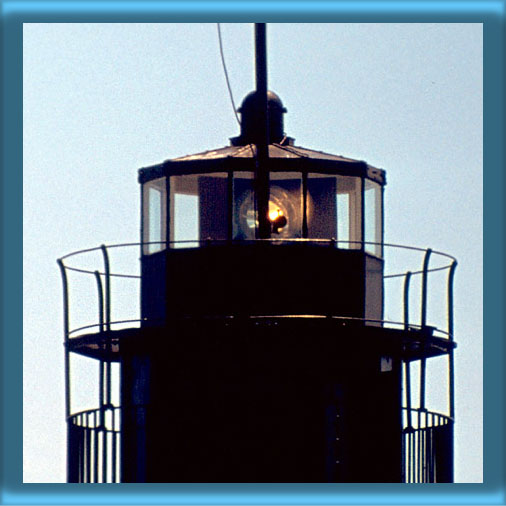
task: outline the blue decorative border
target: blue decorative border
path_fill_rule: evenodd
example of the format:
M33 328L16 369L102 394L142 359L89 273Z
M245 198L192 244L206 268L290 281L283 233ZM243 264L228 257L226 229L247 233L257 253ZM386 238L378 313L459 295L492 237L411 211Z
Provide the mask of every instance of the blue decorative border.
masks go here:
M2 272L4 280L2 294L1 393L0 504L294 504L459 504L505 504L504 477L504 405L497 405L497 399L504 399L504 274L504 151L504 79L505 1L408 1L323 1L226 1L94 1L24 1L4 0L2 4L2 142ZM106 485L22 484L22 299L22 23L29 22L253 22L257 21L274 22L471 22L484 24L485 122L484 126L485 170L485 365L485 484L421 485L358 485L348 484L296 485L274 484L265 485L175 484L144 485L138 484Z

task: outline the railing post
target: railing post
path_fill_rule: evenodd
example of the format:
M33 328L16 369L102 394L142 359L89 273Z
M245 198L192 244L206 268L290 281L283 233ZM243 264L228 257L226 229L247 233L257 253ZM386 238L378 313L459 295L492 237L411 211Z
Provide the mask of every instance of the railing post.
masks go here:
M110 284L110 265L108 252L106 245L101 245L101 249L103 254L104 264L105 286L105 319L106 341L106 397L105 401L107 407L111 406L111 353L112 351L110 329L111 321L111 307Z
M104 263L105 285L105 319L106 331L110 330L111 307L110 292L110 266L109 257L106 245L101 245L100 249L101 249L103 256Z
M454 431L455 409L455 391L454 368L454 351L451 347L449 354L449 410L450 418L448 430L448 437L450 440L450 455L448 455L449 463L449 469L448 474L449 481L453 483L454 479L454 458L453 447ZM454 303L453 298L454 276L457 265L457 261L455 259L450 268L448 279L448 330L449 338L453 344L454 338L453 304Z
M421 416L421 412L419 408L417 411L417 425L416 438L417 446L416 451L417 449L416 464L416 482L419 483L421 482Z
M457 264L456 259L451 265L448 276L448 333L450 341L453 343L454 339L453 301L453 295L454 277ZM449 354L449 414L451 419L454 420L455 413L454 400L455 395L454 374L454 357L453 348L451 348Z
M404 324L404 329L408 331L409 325L409 293L410 281L412 273L409 270L405 275L404 287L403 294Z
M428 269L430 257L432 251L430 248L426 250L424 257L422 275L421 312L421 324L422 330L426 326L427 308L427 295L428 273Z
M93 414L93 428L91 433L94 437L93 446L93 474L92 483L99 483L99 462L98 458L100 445L99 438L100 440L100 430L99 426L100 422L100 411L98 412L98 416L96 410Z
M405 371L406 393L407 424L407 428L412 430L411 407L411 394L410 371L410 361L405 359ZM409 291L410 281L412 273L408 271L405 276L404 289L404 330L408 332L409 326Z
M401 481L402 483L406 483L406 467L405 463L406 455L406 432L402 429L401 436Z
M428 269L430 257L432 252L431 248L427 249L424 257L422 275L421 311L421 327L422 337L425 341L425 332L427 313L427 297ZM420 409L425 411L426 364L426 358L422 356L420 368Z
M67 428L67 482L75 482L77 478L76 476L74 463L70 460L70 453L74 446L75 435L71 425L70 414L71 408L70 404L71 400L70 395L70 362L69 339L69 319L68 280L65 266L62 260L58 258L57 262L61 272L63 295L64 345L65 350L64 359L65 389L65 413Z
M102 483L106 483L106 472L105 467L107 460L107 447L106 443L107 439L107 434L105 424L105 404L104 397L106 389L105 378L105 370L106 364L101 357L99 364L99 422L95 428L96 434L96 461L98 466L98 458L100 446L102 451ZM103 287L100 274L97 270L94 272L97 283L99 314L99 319L100 331L103 335L104 329L104 304ZM96 482L99 482L98 468L97 467L96 476Z
M117 475L116 471L117 463L117 439L115 430L116 426L116 410L112 410L111 415L112 415L111 426L112 449L111 458L111 482L116 484L117 480Z
M94 273L97 285L98 299L99 324L100 332L103 333L104 331L104 305L103 288L99 271L95 271ZM99 425L103 427L104 423L104 415L103 411L104 403L104 363L103 359L100 359L99 366L99 398L100 416L100 420Z
M85 443L84 447L85 447L84 451L85 457L85 483L92 483L91 472L91 438L92 434L90 428L89 413L86 413L85 418L86 422L85 433Z
M105 288L105 319L106 341L106 356L105 401L105 409L109 409L112 407L111 392L111 357L112 353L111 332L111 291L110 282L111 278L110 273L110 265L108 252L106 246L102 244L101 249L103 254L104 264ZM107 431L105 425L104 428L102 441L103 447L102 478L104 482L107 482Z
M70 368L68 342L69 340L69 313L68 290L68 280L65 266L62 260L58 258L57 262L61 272L63 291L63 308L64 330L65 360L65 408L66 418L70 417Z
M409 474L410 478L409 483L413 483L416 481L415 474L416 467L415 450L415 432L413 431L410 435L410 463L411 461L410 472Z

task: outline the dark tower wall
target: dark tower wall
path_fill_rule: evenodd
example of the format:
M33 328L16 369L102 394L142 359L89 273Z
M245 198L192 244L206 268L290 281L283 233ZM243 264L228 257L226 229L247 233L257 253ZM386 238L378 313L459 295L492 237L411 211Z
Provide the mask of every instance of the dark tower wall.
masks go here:
M346 317L382 319L382 277L383 261L358 250L340 250L326 244L267 244L263 243L239 244L215 243L211 241L207 247L169 250L142 257L142 300L148 302L142 305L144 318L151 320L164 320L166 315L177 316L204 315L279 315L288 314L311 315L336 315ZM151 300L159 294L166 294L163 309L159 299L153 304Z
M394 358L389 371L381 369L381 351L374 344L379 335L369 336L362 331L330 324L324 319L317 322L299 321L256 322L251 320L211 321L195 319L190 325L174 322L170 329L150 334L143 346L138 341L131 345L131 356L149 354L150 358L143 371L128 368L129 359L124 360L123 379L128 385L130 370L140 384L149 374L149 390L143 393L148 405L131 410L128 420L136 426L125 432L125 438L145 441L146 465L133 446L124 446L131 454L124 453L124 481L135 481L144 476L147 482L401 482L400 395L400 362ZM129 394L127 389L123 396L123 403Z

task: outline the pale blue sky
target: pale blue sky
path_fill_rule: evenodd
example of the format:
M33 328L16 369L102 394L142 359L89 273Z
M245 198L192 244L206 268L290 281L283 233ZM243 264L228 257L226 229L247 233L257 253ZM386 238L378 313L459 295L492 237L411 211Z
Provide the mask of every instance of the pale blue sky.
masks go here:
M136 169L174 157L223 146L238 132L220 64L216 24L24 24L24 185L24 480L32 482L65 481L65 443L61 283L55 259L71 251L97 245L139 241L139 192ZM478 24L272 24L268 26L269 88L279 94L286 108L285 131L301 146L364 160L387 171L385 241L430 248L453 254L458 260L455 302L457 408L456 441L456 480L463 482L482 481L482 26ZM252 24L226 24L222 28L226 61L237 105L254 86ZM82 369L76 379L83 384L89 381ZM397 310L386 307L386 317L394 318ZM430 389L438 405L437 384ZM437 297L428 304L440 305Z

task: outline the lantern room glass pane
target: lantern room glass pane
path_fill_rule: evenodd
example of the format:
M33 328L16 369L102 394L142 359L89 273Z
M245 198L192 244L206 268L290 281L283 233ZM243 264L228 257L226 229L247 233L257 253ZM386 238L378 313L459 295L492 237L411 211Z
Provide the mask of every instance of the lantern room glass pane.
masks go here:
M249 239L255 239L256 235L256 227L258 223L255 207L254 182L254 173L245 171L236 171L233 175L233 227L232 236L234 240Z
M228 173L211 173L209 174L196 174L176 176L172 176L170 180L171 196L171 238L174 247L198 247L201 240L225 240L228 235L229 222L228 217Z
M337 207L341 204L343 209L341 214L343 222L341 225L341 231L345 237L338 235L337 239L344 242L339 243L339 247L353 249L361 249L362 245L362 178L349 176L338 176L338 182L336 198ZM338 233L340 228L338 220Z
M162 230L161 223L161 212L162 196L162 192L156 188L149 188L149 234L150 240L160 241L161 237ZM150 246L156 246L155 244Z
M143 185L143 211L142 215L143 235L142 239L144 243L143 250L143 254L151 254L165 249L166 233L166 178L160 178L148 182Z
M308 190L307 205L308 237L315 239L334 239L338 241L338 247L342 249L361 249L361 178L349 176L338 176L326 174L309 173L307 186Z
M175 192L174 197L173 237L173 246L176 248L187 247L198 247L199 231L199 199L198 195L180 194ZM194 242L187 242L189 241L196 241Z
M339 218L337 222L337 239L344 242L338 243L338 248L349 249L350 245L348 241L350 241L350 195L347 193L337 193L336 195L337 215Z
M382 196L381 187L378 183L365 179L364 182L364 211L365 215L364 230L365 251L379 257L382 257L382 218L381 214L382 210L382 204L381 200ZM366 244L369 242L374 244Z
M338 236L336 227L337 221L337 208L336 204L337 182L337 176L325 174L309 173L307 183L307 212L308 238L315 239L337 239Z

